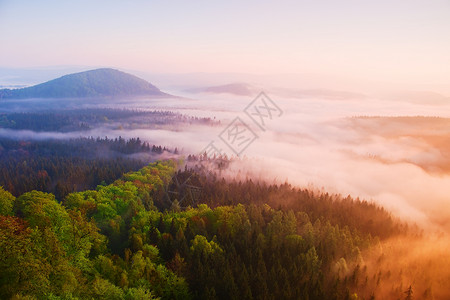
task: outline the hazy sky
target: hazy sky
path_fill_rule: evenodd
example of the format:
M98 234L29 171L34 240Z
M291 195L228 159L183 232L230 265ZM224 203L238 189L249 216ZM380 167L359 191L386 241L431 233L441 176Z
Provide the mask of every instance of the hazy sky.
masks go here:
M46 1L0 0L0 67L24 67L66 65L103 66L159 72L232 72L255 73L321 73L367 79L414 83L447 84L450 78L450 0L397 1L389 0L365 1L338 0L320 1L148 1L135 0L129 1Z

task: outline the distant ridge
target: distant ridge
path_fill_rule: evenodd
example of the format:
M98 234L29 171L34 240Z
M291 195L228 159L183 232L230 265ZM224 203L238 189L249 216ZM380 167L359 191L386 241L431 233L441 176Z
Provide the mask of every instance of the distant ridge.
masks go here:
M239 96L250 96L255 94L254 88L248 84L244 83L230 83L232 84L227 84L223 85L206 87L204 88L200 88L192 90L194 92L206 93L221 94L231 94Z
M29 87L17 89L0 89L0 98L7 99L44 98L73 98L96 97L131 96L172 96L162 92L156 87L150 83L136 76L117 70L109 68L102 68L93 70L66 75L47 82Z

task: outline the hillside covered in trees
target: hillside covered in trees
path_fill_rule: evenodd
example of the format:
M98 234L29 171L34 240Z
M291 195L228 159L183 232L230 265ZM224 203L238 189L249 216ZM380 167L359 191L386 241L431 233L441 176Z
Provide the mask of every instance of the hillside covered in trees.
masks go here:
M0 299L186 299L378 299L380 274L373 276L365 261L367 251L383 256L380 243L391 237L407 236L411 230L391 217L385 210L368 202L294 188L287 184L279 185L250 181L226 181L218 176L192 168L178 169L176 161L157 161L135 172L127 173L109 185L99 185L96 189L72 193L62 198L40 191L31 191L15 197L2 188L0 194ZM401 282L392 282L391 299L404 298L406 289ZM182 196L190 185L200 191L199 196L188 199Z
M41 191L53 193L58 199L62 199L71 192L95 188L100 183L109 184L126 172L135 171L152 161L156 160L162 155L177 151L177 149L170 150L162 146L151 145L146 142L142 142L139 138L125 139L120 137L114 139L90 137L65 140L21 141L5 138L0 138L0 185L16 196L35 189Z

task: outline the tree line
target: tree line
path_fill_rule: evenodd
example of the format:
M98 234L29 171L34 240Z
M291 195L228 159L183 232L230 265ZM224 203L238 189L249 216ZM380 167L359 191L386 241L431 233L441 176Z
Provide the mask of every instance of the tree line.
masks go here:
M16 196L32 190L36 190L54 193L58 199L63 199L68 193L94 188L101 183L109 184L126 172L135 171L144 166L149 162L157 159L158 155L167 152L175 152L163 146L151 145L142 141L138 138L126 139L120 137L114 139L106 138L95 138L91 137L66 140L22 141L4 138L0 139L0 185Z

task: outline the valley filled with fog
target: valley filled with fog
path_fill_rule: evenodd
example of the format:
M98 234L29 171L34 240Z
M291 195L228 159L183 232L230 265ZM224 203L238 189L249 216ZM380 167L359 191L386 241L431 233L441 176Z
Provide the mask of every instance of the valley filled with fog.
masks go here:
M275 87L264 89L257 85L236 84L226 85L221 89L184 88L180 90L170 90L169 93L182 96L157 98L153 97L96 99L44 99L4 100L0 111L7 114L23 112L43 114L55 111L63 112L104 108L133 110L143 112L173 112L176 116L168 115L158 116L150 114L134 115L94 122L82 130L76 128L34 131L30 129L0 128L0 136L27 139L62 139L82 137L108 137L139 138L147 142L180 149L180 155L199 154L211 141L229 157L237 155L218 137L235 117L240 117L258 137L241 154L229 167L230 176L249 176L269 182L288 182L300 187L305 187L362 198L380 204L396 215L432 230L450 231L450 211L445 205L450 191L450 102L428 103L422 94L405 93L403 98L395 101L367 94L321 89L299 89ZM282 115L267 118L265 131L260 128L244 113L244 109L263 90L282 111Z
M249 212L256 203L263 210L277 208L286 227L293 209L298 212L291 233L301 233L295 238L307 241L310 252L319 248L323 273L339 281L331 288L331 281L323 280L324 289L318 288L311 280L303 287L292 277L295 293L326 295L335 294L345 298L350 294L349 286L364 299L376 294L383 299L414 291L429 299L447 298L446 281L450 259L446 251L450 242L450 210L447 204L450 191L450 100L441 93L368 89L346 90L312 82L292 83L269 82L265 78L250 77L248 81L224 81L216 75L209 78L155 76L161 90L137 77L111 69L100 69L63 77L16 93L45 90L47 94L62 93L70 96L14 99L14 90L5 90L0 108L0 184L20 200L32 190L44 191L69 208L72 198L92 191L119 187L127 189L124 179L137 188L142 188L142 180L154 183L143 188L144 194L127 204L145 211L161 211L168 219L182 211L190 214L194 208L200 215L206 203L220 212L222 205L246 205ZM96 199L91 205L98 218L128 220L114 230L101 224L101 231L109 238L108 249L120 255L129 248L139 251L127 226L133 220L127 211L123 211L105 215ZM104 87L95 83L106 75L112 95L72 97L80 91L90 94L102 92ZM130 88L122 82L133 79L136 89L148 89L153 95L119 95ZM158 174L166 164L174 178L144 179L138 174ZM185 276L194 292L207 298L208 288L193 287L196 281L185 272L177 275ZM152 238L168 259L174 259L171 248L158 238ZM91 76L89 85L81 85L73 78ZM339 241L348 247L344 253L334 250ZM343 235L334 242L328 241L338 231ZM176 189L176 201L171 200L170 189ZM298 249L291 253L297 258L303 255ZM309 238L314 223L316 238ZM61 88L64 80L71 82L68 88ZM198 204L194 198L192 188L197 190ZM221 280L215 282L211 288L219 288ZM267 275L264 280L272 282L277 280ZM280 238L285 233L276 233L272 238ZM248 230L248 223L242 223L242 230ZM113 82L118 75L121 79L116 86ZM183 195L187 186L190 196Z

